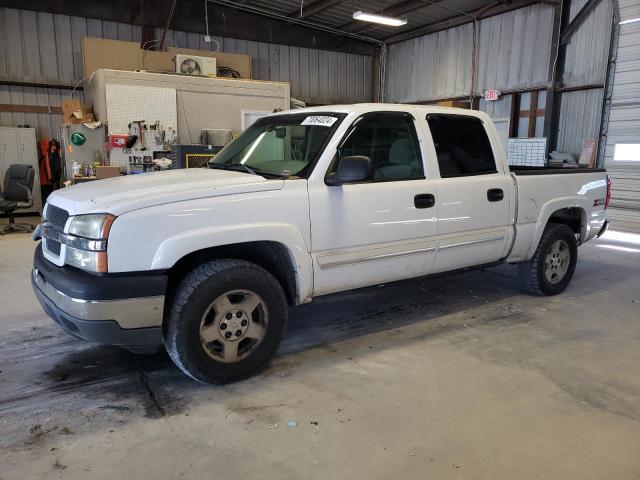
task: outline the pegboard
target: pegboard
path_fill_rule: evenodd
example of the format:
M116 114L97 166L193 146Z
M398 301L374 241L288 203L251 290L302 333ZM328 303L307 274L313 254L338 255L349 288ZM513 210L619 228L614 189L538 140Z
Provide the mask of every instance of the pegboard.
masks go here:
M173 132L177 132L177 123L176 90L172 88L137 86L106 83L105 87L107 118L109 133L129 133L129 123L143 119L148 127L158 120L162 129L166 131L170 128ZM123 153L121 149L113 149L110 154L110 165L129 166L129 155L153 155L154 145L147 145L145 152L141 150L139 141L132 149L131 153ZM149 134L144 136L149 139Z
M546 159L545 155L547 138L510 138L508 141L508 161L509 165L528 166L537 166L544 167L546 163Z

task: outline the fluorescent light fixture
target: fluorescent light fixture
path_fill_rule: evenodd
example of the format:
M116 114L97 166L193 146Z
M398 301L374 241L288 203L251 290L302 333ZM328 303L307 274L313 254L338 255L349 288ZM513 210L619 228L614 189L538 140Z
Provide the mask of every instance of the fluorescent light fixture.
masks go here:
M640 22L640 17L636 18L634 18L626 20L621 21L620 20L619 25L631 24L632 23Z
M359 11L355 11L353 15L353 19L357 20L380 24L390 26L396 26L394 27L405 25L407 24L407 18L397 18L381 15Z

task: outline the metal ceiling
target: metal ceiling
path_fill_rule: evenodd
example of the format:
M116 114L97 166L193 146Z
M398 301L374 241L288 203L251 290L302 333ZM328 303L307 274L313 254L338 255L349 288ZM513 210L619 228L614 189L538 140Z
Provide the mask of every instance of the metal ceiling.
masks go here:
M467 16L471 20L470 14L496 2L491 0L344 0L235 0L239 9L245 6L263 10L266 14L285 15L293 19L301 19L317 25L381 40L384 40L422 28L437 24L449 19ZM352 14L359 10L374 13L380 13L391 16L408 18L407 24L401 27L391 27L352 20Z

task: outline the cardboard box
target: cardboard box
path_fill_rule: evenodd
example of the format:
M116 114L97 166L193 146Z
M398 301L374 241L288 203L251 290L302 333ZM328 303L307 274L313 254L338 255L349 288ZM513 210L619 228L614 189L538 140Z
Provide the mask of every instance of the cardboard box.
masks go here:
M583 143L581 154L578 162L581 166L590 168L594 168L597 156L597 139L586 139Z
M82 106L79 100L75 99L71 99L67 100L63 100L61 103L62 114L68 116L72 114L76 111L81 110Z
M90 106L81 104L77 99L71 99L60 102L63 115L62 118L62 124L79 124L94 121L95 119Z
M96 166L96 179L102 179L116 177L120 176L120 166Z

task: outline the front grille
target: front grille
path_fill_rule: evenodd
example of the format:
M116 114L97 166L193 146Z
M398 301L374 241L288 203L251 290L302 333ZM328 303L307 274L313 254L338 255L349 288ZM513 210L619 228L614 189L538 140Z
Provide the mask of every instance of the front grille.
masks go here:
M69 217L69 213L64 209L48 204L46 210L46 216L45 221L50 224L51 228L60 232L64 232L64 228ZM45 234L45 246L47 251L56 256L59 257L61 253L61 243L46 237Z
M47 215L45 220L53 226L57 230L63 231L69 216L69 213L65 210L55 206L49 204L47 208Z
M46 243L46 247L48 251L58 256L60 255L61 247L61 243L50 239L45 239Z

